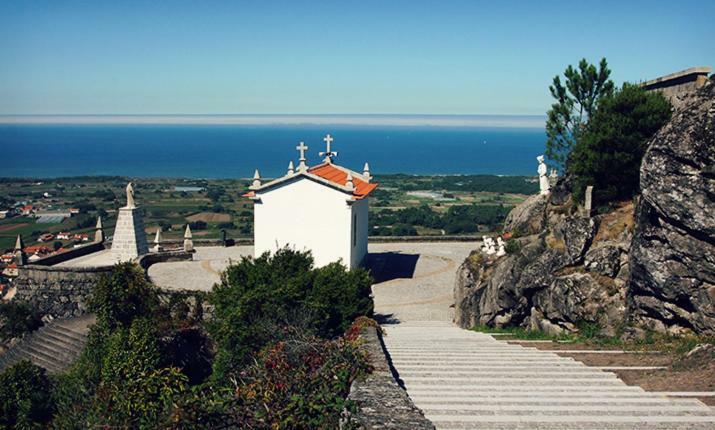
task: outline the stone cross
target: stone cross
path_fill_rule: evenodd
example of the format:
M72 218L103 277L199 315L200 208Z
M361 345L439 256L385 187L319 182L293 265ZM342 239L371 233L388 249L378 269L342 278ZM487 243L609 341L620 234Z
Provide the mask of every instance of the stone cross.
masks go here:
M332 161L332 157L336 157L339 153L331 151L331 144L334 139L333 138L330 134L327 134L325 138L323 139L326 143L326 151L324 152L320 152L319 155L321 156L325 156L325 162L329 163Z
M134 189L131 182L127 184L126 190L127 204L126 208L135 208L134 195Z
M304 144L305 143L301 141L299 145L295 148L300 152L300 156L299 160L302 164L306 161L305 155L305 151L306 151L310 148Z

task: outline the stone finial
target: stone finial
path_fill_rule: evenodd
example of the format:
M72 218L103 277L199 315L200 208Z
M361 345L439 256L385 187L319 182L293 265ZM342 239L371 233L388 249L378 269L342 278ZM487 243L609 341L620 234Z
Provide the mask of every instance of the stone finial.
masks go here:
M370 173L369 164L366 162L364 165L363 171L363 175L366 181L369 182L372 178Z
M98 216L97 219L95 234L95 241L96 243L100 243L104 242L104 235L102 221L100 216Z
M153 247L154 252L159 252L163 251L163 247L161 245L162 237L161 230L162 232L161 227L157 227L157 228L154 241L154 249Z
M18 235L16 241L14 252L14 260L17 266L24 266L27 262L27 256L24 250L24 242L21 236L22 235Z
M294 165L292 161L292 159L289 163L287 173L289 175L293 175L295 172Z
M261 186L261 180L260 174L258 169L256 169L253 176L252 186L253 188L257 188Z
M328 163L332 163L332 157L336 157L338 154L337 152L331 151L331 144L334 139L333 138L330 134L327 134L323 140L326 142L326 151L322 152L319 153L320 156L325 156L324 162Z
M134 208L136 207L134 199L134 190L133 186L131 182L129 182L126 187L126 193L127 203L126 208Z
M183 247L185 252L193 252L194 248L192 238L192 233L189 225L187 224L186 230L185 230Z
M348 190L354 190L355 186L353 181L353 177L351 173L349 172L348 172L345 186L346 186Z
M18 234L16 240L16 242L14 250L16 251L24 249L24 243L21 235Z

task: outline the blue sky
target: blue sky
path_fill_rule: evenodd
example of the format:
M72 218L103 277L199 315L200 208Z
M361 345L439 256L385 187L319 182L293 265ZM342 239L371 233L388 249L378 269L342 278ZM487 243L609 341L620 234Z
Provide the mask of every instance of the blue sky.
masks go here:
M715 1L466 1L332 1L326 2L222 1L96 1L88 2L54 1L0 1L0 114L207 114L240 113L286 114L355 113L444 114L543 114L551 102L547 87L554 75L583 57L595 62L605 55L617 82L647 79L697 65L715 65Z

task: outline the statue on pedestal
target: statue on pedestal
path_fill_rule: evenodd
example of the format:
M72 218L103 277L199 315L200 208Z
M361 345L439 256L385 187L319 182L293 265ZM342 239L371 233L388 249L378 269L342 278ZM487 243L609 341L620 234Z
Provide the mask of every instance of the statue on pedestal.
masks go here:
M126 191L127 203L126 207L129 208L136 208L136 206L134 200L134 190L131 182L127 184Z

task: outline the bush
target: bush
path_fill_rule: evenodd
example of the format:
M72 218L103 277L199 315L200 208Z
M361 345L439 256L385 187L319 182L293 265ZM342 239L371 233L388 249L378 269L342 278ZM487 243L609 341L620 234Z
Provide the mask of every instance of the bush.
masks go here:
M159 305L157 290L148 280L143 270L136 263L127 262L117 264L109 275L102 278L95 287L89 305L90 310L96 314L98 323L112 329L122 326L127 328L136 316L151 315L158 309Z
M4 341L13 338L18 337L24 334L35 330L41 326L42 324L39 314L30 307L27 303L13 301L11 302L0 302L0 341Z
M512 254L517 253L521 249L521 245L519 241L514 239L508 239L505 245L505 250L507 254Z
M28 361L23 361L7 369L0 376L0 428L6 429L15 428L23 429L44 428L52 417L53 409L51 395L51 383L44 370Z
M296 325L306 331L327 336L335 335L348 326L357 316L372 314L372 301L369 297L371 279L365 270L361 269L348 272L345 267L336 263L320 269L313 269L313 260L310 253L303 253L284 248L271 255L267 253L256 259L243 258L240 263L228 267L222 276L221 283L215 286L209 300L215 307L213 320L208 323L209 332L219 348L214 363L214 379L219 382L249 361L251 354L258 351L280 336L281 327Z
M638 86L625 83L622 88L612 94L602 98L594 115L589 121L585 131L575 145L568 171L574 175L573 194L577 201L583 202L586 185L594 185L593 203L595 207L615 200L630 198L638 191L640 164L646 150L648 141L670 118L671 105L660 92L649 92Z
M356 340L343 338L331 341L308 335L294 329L289 329L286 339L269 344L256 356L254 363L242 371L239 378L232 380L227 387L199 391L181 401L172 419L174 426L181 428L194 428L199 422L207 428L305 429L334 429L340 427L340 418L344 410L354 410L354 405L346 399L352 381L369 371L366 354L359 349Z

